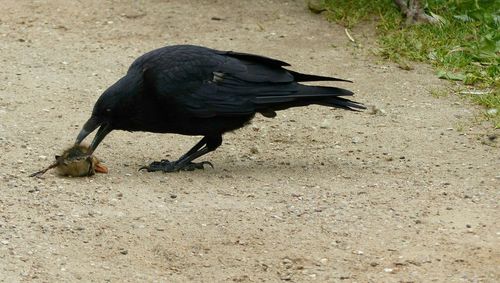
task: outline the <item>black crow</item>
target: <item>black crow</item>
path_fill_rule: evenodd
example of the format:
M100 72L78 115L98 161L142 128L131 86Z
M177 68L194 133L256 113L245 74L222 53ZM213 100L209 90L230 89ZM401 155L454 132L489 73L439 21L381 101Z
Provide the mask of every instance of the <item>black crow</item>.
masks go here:
M90 133L99 128L90 146L90 155L94 151L106 135L113 130L140 131L204 136L197 144L176 161L162 160L140 168L149 171L158 171L171 172L201 168L210 162L193 163L193 160L218 148L222 142L222 135L226 132L235 130L244 126L258 113L266 117L275 117L278 110L314 104L351 110L364 109L363 105L344 98L354 94L342 88L323 86L309 86L297 83L311 81L348 81L337 78L303 74L282 68L290 65L278 60L251 54L228 51L221 51L193 45L175 45L154 50L141 56L134 61L128 70L127 74L106 90L98 99L93 109L91 117L84 125L76 140L76 144L80 144Z

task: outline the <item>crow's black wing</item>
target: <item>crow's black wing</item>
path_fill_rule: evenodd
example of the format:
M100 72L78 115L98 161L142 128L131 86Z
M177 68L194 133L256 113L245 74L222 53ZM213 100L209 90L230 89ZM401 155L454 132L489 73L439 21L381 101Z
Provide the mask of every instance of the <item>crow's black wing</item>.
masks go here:
M198 89L188 95L181 97L181 100L190 112L200 117L250 115L267 107L262 107L260 97L279 97L278 102L291 101L295 99L286 97L297 93L299 85L294 81L294 77L286 70L273 64L264 64L260 56L258 61L250 61L230 56L225 56L222 64L218 65L211 73L209 78L202 83Z
M256 112L257 108L254 100L260 94L271 94L278 95L292 93L294 89L293 85L294 79L292 75L280 66L287 63L272 59L255 55L231 52L223 52L196 46L172 46L155 50L140 57L132 65L129 72L141 70L144 75L144 87L148 93L153 93L160 100L174 105L188 112L193 116L202 117L248 115Z
M323 79L328 80L339 80L334 78L305 75L289 71L283 68L287 63L277 60L256 55L232 52L224 52L196 46L171 46L150 52L138 59L132 66L141 67L144 72L144 80L145 88L156 95L161 100L169 103L197 117L232 116L250 115L256 112L285 103L289 103L305 97L312 97L352 95L352 93L343 89L328 87L310 87L301 85L296 82L296 77L305 80Z

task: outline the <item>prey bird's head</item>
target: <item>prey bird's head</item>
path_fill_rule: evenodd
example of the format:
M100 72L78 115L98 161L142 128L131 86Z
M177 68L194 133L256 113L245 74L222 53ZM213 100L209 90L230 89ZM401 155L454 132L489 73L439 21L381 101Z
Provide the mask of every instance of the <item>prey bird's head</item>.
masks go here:
M126 119L127 105L132 105L130 97L133 92L130 88L130 84L127 88L128 83L127 76L118 81L104 92L99 98L95 104L90 118L86 121L76 139L76 144L79 145L87 136L98 128L98 130L89 148L89 155L93 153L93 152L101 142L112 130L121 128L117 125L125 119Z

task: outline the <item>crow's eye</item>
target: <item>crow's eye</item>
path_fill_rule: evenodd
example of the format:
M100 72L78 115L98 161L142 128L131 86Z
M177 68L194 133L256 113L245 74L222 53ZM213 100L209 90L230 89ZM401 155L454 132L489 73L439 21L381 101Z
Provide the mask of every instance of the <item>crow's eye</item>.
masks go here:
M112 109L108 108L107 107L106 112L110 113L108 112L111 112L111 110Z

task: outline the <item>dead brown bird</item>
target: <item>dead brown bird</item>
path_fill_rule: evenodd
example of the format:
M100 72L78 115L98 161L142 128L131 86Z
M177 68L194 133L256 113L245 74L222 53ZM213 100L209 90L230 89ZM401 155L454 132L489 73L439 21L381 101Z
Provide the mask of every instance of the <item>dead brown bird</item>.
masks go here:
M108 168L101 163L95 156L89 154L89 150L88 146L80 145L74 145L64 151L62 155L55 155L55 162L48 167L40 171L31 174L30 177L40 176L52 168L56 168L59 175L77 177L91 176L97 173L108 173Z

